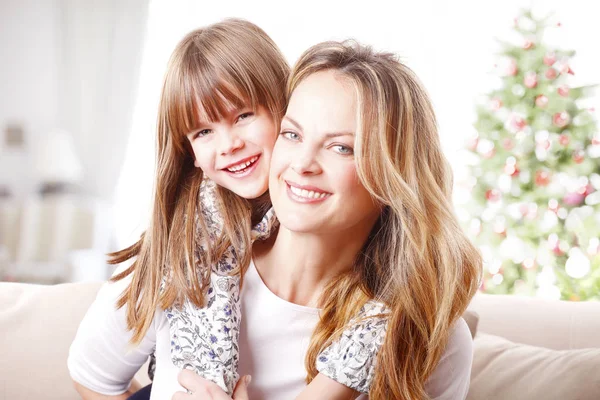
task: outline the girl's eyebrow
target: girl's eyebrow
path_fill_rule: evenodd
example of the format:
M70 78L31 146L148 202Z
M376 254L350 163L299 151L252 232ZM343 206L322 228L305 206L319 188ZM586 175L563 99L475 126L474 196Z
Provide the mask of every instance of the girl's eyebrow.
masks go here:
M325 136L327 138L332 138L342 136L354 136L354 132L333 132L329 133L326 133ZM284 115L284 119L287 120L298 129L303 132L303 126L291 117L286 115L285 117Z

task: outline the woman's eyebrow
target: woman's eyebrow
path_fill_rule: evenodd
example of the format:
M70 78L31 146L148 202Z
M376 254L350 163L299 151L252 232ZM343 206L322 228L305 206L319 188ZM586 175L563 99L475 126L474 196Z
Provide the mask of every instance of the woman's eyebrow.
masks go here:
M352 132L331 132L333 133L329 133L325 134L325 137L328 138L332 138L342 136L354 136L354 133Z
M348 131L347 132L343 131L341 132L336 132L326 133L324 136L327 138L332 138L342 136L354 136L354 132ZM298 129L303 132L303 126L291 117L286 115L283 119L287 120Z
M286 115L285 114L284 119L287 120L298 129L301 131L303 131L303 127L296 121L291 117Z

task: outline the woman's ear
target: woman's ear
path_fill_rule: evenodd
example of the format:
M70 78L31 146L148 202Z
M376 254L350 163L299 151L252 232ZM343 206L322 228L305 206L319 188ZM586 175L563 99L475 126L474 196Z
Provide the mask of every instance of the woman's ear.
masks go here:
M196 168L200 168L200 164L199 166L198 162L196 158L194 158L194 165Z

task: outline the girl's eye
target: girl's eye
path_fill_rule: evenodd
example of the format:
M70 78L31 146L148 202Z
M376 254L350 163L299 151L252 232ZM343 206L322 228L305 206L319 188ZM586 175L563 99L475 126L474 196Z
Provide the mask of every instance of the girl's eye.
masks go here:
M286 131L282 132L279 134L289 140L296 141L297 141L300 139L300 135L294 132Z
M196 133L195 137L197 138L206 136L212 132L210 129L203 129Z
M237 121L240 121L248 118L254 115L254 113L252 112L246 112L248 113L244 113L238 116Z
M333 147L337 153L341 154L342 155L353 155L354 153L352 148L348 146L342 145L334 145Z

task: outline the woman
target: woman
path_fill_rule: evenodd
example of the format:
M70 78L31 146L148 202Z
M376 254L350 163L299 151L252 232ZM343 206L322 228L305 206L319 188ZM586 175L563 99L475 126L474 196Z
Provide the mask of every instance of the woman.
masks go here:
M242 298L245 318L241 332L241 373L254 376L248 392L250 399L290 398L301 389L300 383L308 370L307 382L317 375L317 356L342 330L356 310L372 299L385 303L391 310L384 344L379 352L377 369L369 394L369 399L466 399L472 358L472 342L462 315L478 286L482 258L462 232L452 210L451 196L452 182L451 169L442 153L431 103L414 74L390 54L378 53L352 42L318 44L303 55L293 71L289 87L291 97L273 153L269 184L270 196L281 226L275 236L254 246L253 263L246 274ZM229 398L213 386L185 371L180 374L180 381L192 394L177 393L173 399ZM285 384L282 376L297 384L296 391L276 398L276 383ZM300 398L329 398L327 394L305 390ZM243 386L234 398L246 398ZM305 369L298 365L305 358Z

